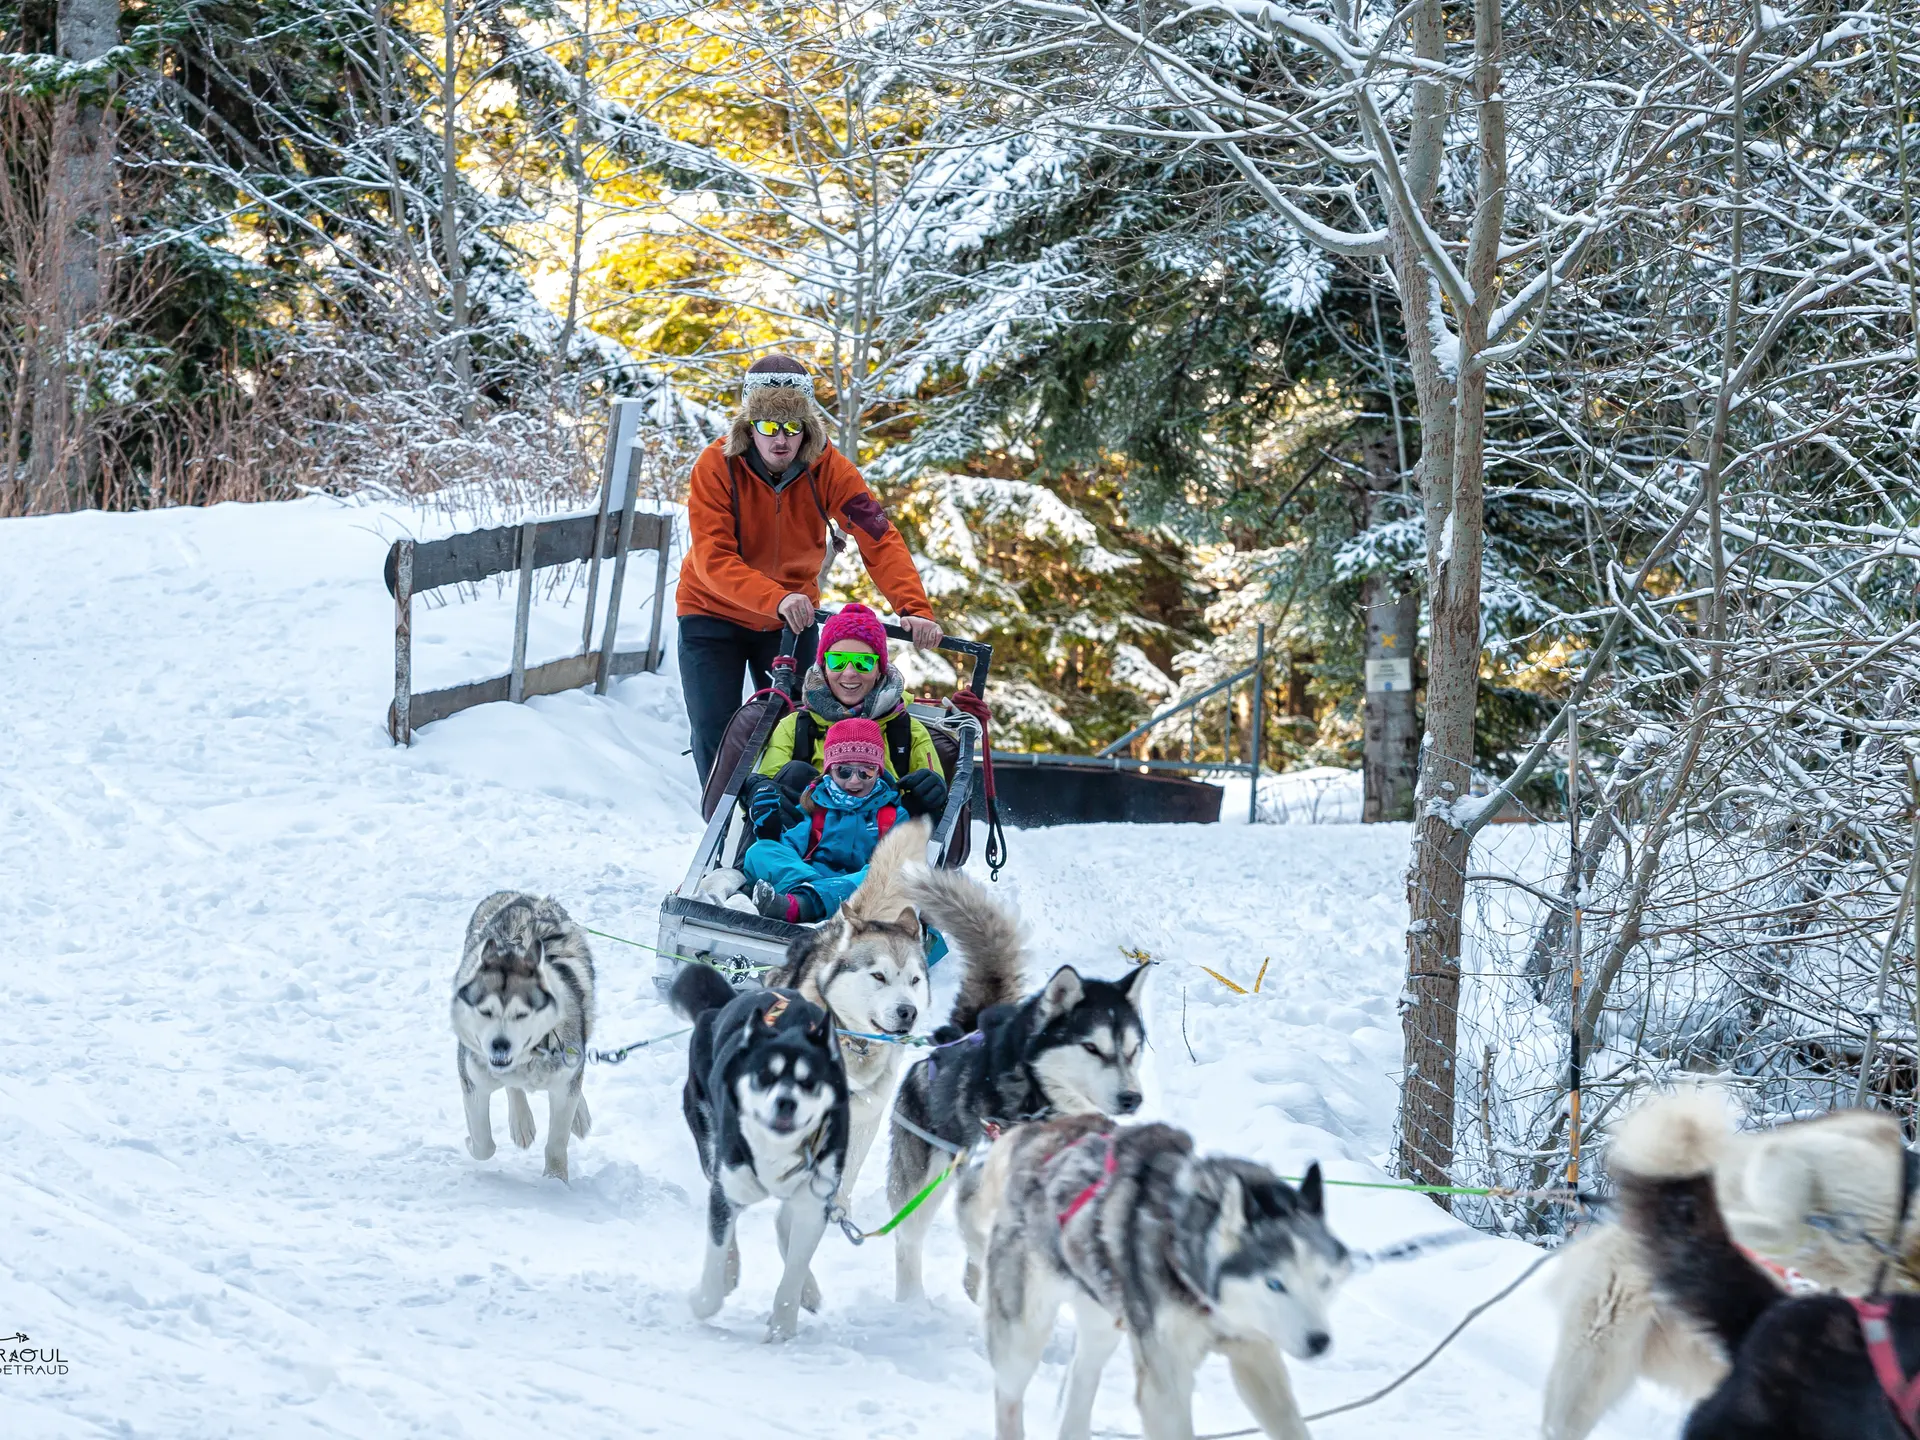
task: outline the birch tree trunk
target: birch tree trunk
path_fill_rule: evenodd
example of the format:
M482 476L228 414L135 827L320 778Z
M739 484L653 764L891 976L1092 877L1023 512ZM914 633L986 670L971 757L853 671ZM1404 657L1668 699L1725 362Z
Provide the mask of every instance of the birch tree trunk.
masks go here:
M43 227L54 285L53 305L41 309L34 364L27 498L29 511L47 512L83 508L91 495L98 469L97 437L91 435L84 393L86 332L103 317L105 248L111 239L114 157L112 121L101 86L93 85L61 94L55 104ZM98 61L118 43L118 0L60 0L56 16L58 53L68 61Z

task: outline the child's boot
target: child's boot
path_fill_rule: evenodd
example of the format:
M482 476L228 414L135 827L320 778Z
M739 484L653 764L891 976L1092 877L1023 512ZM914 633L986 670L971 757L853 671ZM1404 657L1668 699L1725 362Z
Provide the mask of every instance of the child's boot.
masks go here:
M753 887L753 904L761 915L793 923L815 923L825 918L824 907L811 887L803 885L789 893L777 892L769 881L758 880Z

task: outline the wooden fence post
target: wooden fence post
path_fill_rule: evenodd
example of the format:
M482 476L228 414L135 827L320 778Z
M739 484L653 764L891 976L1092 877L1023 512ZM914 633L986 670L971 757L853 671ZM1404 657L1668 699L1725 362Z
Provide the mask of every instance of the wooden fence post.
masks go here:
M394 671L395 691L389 734L395 743L410 746L412 737L411 722L411 606L415 541L403 538L398 544L396 559L395 608L395 650Z
M608 692L626 569L637 507L636 487L629 482L621 517L617 550L595 686L596 695L604 695Z
M663 513L659 516L658 543L654 605L647 650L647 666L649 673L658 672L662 663L661 634L671 546L673 535L672 515Z
M521 526L519 538L519 575L514 636L509 681L509 701L522 704L525 698L526 658L538 520L529 518Z

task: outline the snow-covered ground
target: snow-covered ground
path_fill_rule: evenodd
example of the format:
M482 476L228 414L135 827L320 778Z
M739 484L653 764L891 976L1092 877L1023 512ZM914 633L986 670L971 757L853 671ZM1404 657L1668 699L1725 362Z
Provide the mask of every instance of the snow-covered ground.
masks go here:
M636 676L603 701L578 693L472 711L424 731L411 751L387 745L391 610L378 565L403 516L315 502L0 523L0 933L5 935L0 1098L0 1335L22 1332L67 1363L64 1377L0 1375L0 1432L9 1437L487 1435L980 1437L991 1432L989 1377L949 1223L936 1230L931 1308L896 1307L886 1243L855 1250L831 1232L818 1265L827 1304L785 1348L760 1343L775 1273L769 1214L746 1221L744 1285L712 1325L693 1321L682 1298L698 1267L701 1180L678 1110L684 1041L588 1074L595 1133L575 1146L572 1187L541 1179L539 1155L507 1146L486 1165L466 1156L445 1002L463 925L476 899L504 885L554 893L589 927L644 940L696 837L694 788L675 680ZM1081 827L1014 834L1002 889L1030 918L1043 956L1115 973L1124 947L1153 953L1149 1114L1293 1174L1318 1157L1335 1179L1378 1180L1394 1109L1404 833L1390 826ZM1377 1388L1534 1257L1524 1246L1481 1240L1359 1278L1339 1304L1331 1356L1293 1371L1308 1412ZM1315 1425L1315 1435L1457 1437L1531 1434L1553 1329L1536 1280L1386 1402ZM417 613L420 688L503 670L511 601L488 587L477 601ZM646 952L600 942L602 1042L621 1043L678 1028L656 999ZM1359 1248L1449 1227L1441 1212L1413 1196L1335 1189L1333 1224ZM1196 1415L1202 1432L1249 1423L1218 1362L1203 1374ZM1137 1434L1128 1366L1117 1356L1095 1413L1101 1428ZM578 610L543 602L533 630L536 661L577 644ZM1612 1436L1672 1434L1673 1408L1644 1397L1615 1418ZM1066 1321L1029 1406L1041 1435L1067 1345ZM858 1197L869 1223L884 1213L876 1163ZM630 602L629 636L646 623L643 594Z

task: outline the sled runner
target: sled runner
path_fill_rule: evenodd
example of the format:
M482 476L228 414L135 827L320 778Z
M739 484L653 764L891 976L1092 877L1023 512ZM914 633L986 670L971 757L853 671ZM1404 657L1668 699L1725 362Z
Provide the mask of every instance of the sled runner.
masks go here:
M718 869L737 862L753 835L738 800L778 722L793 708L803 678L795 673L795 634L783 632L780 653L773 661L770 686L749 698L729 721L703 797L704 835L682 882L662 903L657 947L660 969L655 981L665 990L681 962L697 959L738 980L784 960L789 945L806 927L734 909L699 894L701 882ZM981 762L985 687L992 654L992 645L945 636L938 648L972 659L972 672L966 685L972 702L908 703L906 712L929 729L949 793L929 843L929 863L943 869L964 866L971 849L971 796L975 769ZM999 862L997 826L990 829L987 860L997 870ZM889 637L909 639L901 625L885 624ZM993 804L990 781L986 793L991 828Z

